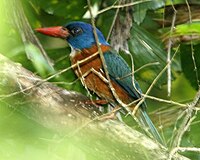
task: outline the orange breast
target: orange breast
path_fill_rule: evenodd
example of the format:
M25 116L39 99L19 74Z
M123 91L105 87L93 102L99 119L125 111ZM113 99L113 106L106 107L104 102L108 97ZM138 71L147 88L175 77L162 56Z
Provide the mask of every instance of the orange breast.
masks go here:
M99 76L90 70L93 68L95 71L99 72L101 75L105 77L105 75L102 70L102 64L99 55L97 54L96 56L91 59L90 59L83 63L78 67L74 69L77 76L80 77L82 76L84 79L84 85L89 89L94 92L100 97L109 101L112 102L116 101L107 83ZM97 50L98 50L96 46L94 46L90 49L85 49L81 51L83 52L77 52L71 59L72 64L76 64L77 62L86 58L97 52ZM132 100L129 96L127 92L122 88L114 82L112 80L112 84L115 89L118 96L124 103L130 103ZM103 52L107 51L111 47L107 46L101 46Z

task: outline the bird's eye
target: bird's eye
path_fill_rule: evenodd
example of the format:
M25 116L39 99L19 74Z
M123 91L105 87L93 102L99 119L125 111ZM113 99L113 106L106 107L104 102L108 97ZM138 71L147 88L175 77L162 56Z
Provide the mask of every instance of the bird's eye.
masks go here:
M76 27L76 28L71 29L71 32L73 36L76 36L82 33L83 32L81 28L80 27Z

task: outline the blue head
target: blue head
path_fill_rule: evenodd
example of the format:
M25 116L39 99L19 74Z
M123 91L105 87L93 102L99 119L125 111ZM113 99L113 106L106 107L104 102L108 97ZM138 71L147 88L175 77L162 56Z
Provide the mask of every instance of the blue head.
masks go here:
M82 50L82 49L91 47L95 44L96 44L95 38L93 32L93 28L90 24L82 22L78 22L72 22L64 26L60 26L44 28L40 28L36 29L36 31L46 35L61 38L66 39L67 41L73 48ZM109 45L106 41L102 33L97 28L96 30L98 37L100 43L104 45Z
M70 23L65 25L64 27L69 33L69 34L66 38L67 42L74 48L79 49L89 48L95 44L96 44L95 38L93 33L93 29L92 25L88 24L89 23L79 22L72 22ZM96 29L96 30L98 37L100 43L104 45L109 45L106 41L103 35L100 30Z

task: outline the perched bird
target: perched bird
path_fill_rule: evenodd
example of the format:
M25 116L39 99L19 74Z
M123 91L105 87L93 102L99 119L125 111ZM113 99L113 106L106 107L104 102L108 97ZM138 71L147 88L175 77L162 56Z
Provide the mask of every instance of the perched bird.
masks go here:
M105 75L105 71L103 67L102 62L98 53L98 49L96 41L93 32L93 28L90 24L82 22L72 22L68 24L63 26L50 27L46 28L40 28L36 29L36 31L46 35L61 38L66 40L71 47L72 50L70 55L70 59L72 64L78 64L78 67L74 68L76 75L82 79L82 83L90 90L97 94L101 99L104 99L113 105L119 106L120 105L116 98L111 91ZM123 103L128 104L132 102L141 98L141 94L142 92L138 83L134 79L134 85L132 78L132 72L129 66L123 58L117 53L116 53L105 39L101 31L96 28L96 31L100 45L107 68L111 82L117 96ZM146 104L144 101L140 106L136 114L136 115L142 124L149 128L150 131L153 136L158 142L163 143L163 142L157 130L150 119L146 112ZM134 103L130 108L131 110L137 105ZM81 61L83 63L78 63Z

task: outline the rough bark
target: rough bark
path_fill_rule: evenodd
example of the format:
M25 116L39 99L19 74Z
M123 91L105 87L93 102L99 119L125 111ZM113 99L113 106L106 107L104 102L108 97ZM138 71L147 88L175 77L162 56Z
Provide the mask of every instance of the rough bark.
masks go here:
M98 155L96 159L113 159L117 160L150 159L159 160L168 159L169 153L166 148L162 147L146 136L135 130L129 127L125 124L117 120L113 120L109 119L105 120L98 120L98 118L101 114L96 106L83 103L89 99L82 94L72 91L68 91L62 88L56 86L49 82L45 82L40 78L24 68L20 65L9 60L0 54L0 92L1 90L0 100L7 101L12 100L12 107L40 124L57 132L61 132L70 136L75 141L80 141L83 145L79 147L89 154ZM181 159L186 160L187 158L177 154L175 154L173 159Z

